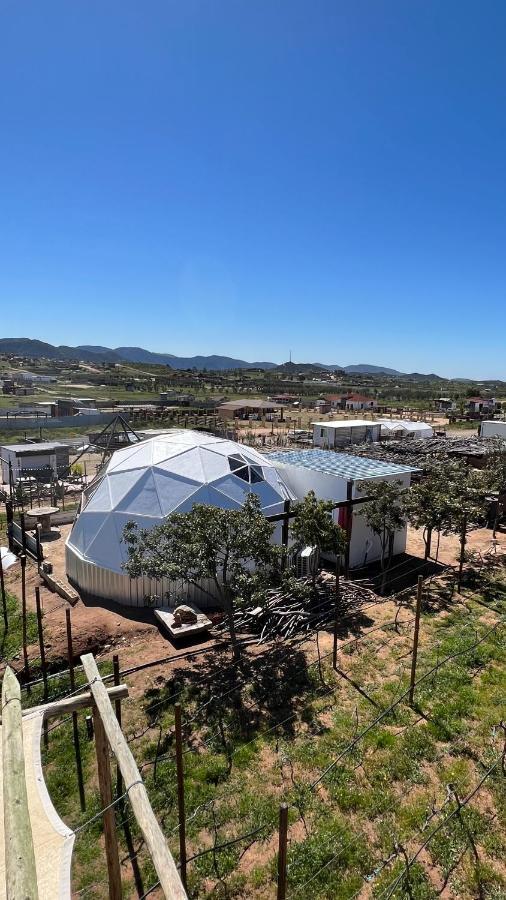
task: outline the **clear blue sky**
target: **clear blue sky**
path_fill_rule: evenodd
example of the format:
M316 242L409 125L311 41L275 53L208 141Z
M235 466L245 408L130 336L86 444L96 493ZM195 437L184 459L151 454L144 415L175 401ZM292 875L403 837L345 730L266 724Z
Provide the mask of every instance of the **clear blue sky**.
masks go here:
M46 0L38 3L3 0L0 4L0 288L2 335L35 337L57 343L132 344L183 355L214 352L250 359L283 361L291 348L294 360L345 364L367 362L439 374L506 378L506 3L502 0L199 0L120 0Z

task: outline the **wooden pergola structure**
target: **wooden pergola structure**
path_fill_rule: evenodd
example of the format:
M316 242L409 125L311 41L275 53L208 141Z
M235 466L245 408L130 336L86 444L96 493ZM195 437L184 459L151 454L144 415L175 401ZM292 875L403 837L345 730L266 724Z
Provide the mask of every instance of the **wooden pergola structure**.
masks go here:
M128 687L122 684L109 688L104 685L93 655L87 654L81 657L89 689L61 700L26 709L22 709L20 684L11 668L5 670L2 686L2 701L0 774L0 900L71 900L71 863L75 833L62 822L52 804L44 781L40 756L40 744L43 722L88 708L92 708L108 876L109 900L121 900L122 890L109 756L112 749L123 780L123 796L127 796L153 862L161 889L168 900L186 900L187 895L175 863L151 806L146 789L111 702L128 696Z

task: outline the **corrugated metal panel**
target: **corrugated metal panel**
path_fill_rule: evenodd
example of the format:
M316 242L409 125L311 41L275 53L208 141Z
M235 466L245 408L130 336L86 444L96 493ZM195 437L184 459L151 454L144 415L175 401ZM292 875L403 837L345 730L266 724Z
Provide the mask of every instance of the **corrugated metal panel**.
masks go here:
M175 601L187 601L196 603L200 608L209 608L219 605L215 594L213 582L209 580L202 583L202 589L192 585L188 585L181 581L175 582L164 579L157 581L146 578L132 579L124 573L118 573L98 566L82 558L67 544L65 550L67 576L79 591L94 597L113 601L125 606L142 607L163 607Z

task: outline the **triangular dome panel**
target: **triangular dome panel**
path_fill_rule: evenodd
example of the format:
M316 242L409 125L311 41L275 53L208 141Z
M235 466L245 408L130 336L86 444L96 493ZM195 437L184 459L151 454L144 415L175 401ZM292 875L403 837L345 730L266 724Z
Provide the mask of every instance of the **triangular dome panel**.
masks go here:
M150 467L139 477L126 495L117 503L116 508L118 512L126 512L160 519L163 515L158 493L153 475L153 471Z
M157 468L165 472L169 472L177 476L181 476L194 482L201 483L205 483L205 477L200 454L200 448L190 448L181 453L176 456L157 463Z
M112 500L109 488L109 479L104 478L92 493L89 498L86 507L88 511L106 512L112 510Z
M109 487L112 501L113 508L115 508L130 492L142 477L144 470L136 470L130 471L118 471L106 476L109 483Z
M201 488L197 482L178 477L156 468L152 470L154 482L160 503L161 512L161 516L165 517L177 508L183 501L192 496Z

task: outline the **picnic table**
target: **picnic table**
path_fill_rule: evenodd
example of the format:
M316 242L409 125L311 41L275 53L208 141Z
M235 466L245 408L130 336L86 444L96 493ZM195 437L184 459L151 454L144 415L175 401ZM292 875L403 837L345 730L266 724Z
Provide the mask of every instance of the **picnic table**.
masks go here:
M25 515L37 519L37 524L40 524L41 528L40 534L41 538L52 536L51 523L51 515L56 514L59 510L59 508L54 506L42 506L38 507L34 507L29 510L26 510Z

